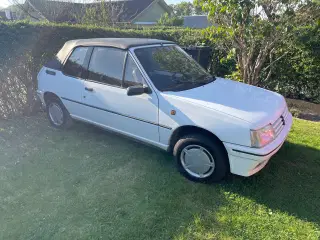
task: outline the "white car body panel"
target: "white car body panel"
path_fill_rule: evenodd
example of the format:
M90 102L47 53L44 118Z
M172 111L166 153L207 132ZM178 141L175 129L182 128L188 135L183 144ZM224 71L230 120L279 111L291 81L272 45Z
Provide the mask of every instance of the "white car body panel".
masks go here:
M283 144L292 125L293 120L292 115L288 112L286 119L285 118L286 123L283 129L280 134L276 138L276 139L262 148L252 148L238 145L224 142L224 145L228 153L230 166L230 171L235 174L248 177L256 173L262 169L268 162L273 155L280 149Z
M193 126L200 127L213 133L222 141L230 141L232 138L233 143L246 145L250 144L250 132L248 129L248 122L241 119L237 119L234 117L224 113L203 107L196 102L188 101L171 93L161 93L159 99L159 120L161 124L171 126L173 130L181 126ZM167 137L161 136L161 143L168 144L171 134L167 133ZM175 110L177 115L170 115L170 110Z
M286 105L283 97L279 94L257 87L230 80L217 77L215 81L204 86L184 91L167 93L166 96L175 98L188 103L217 112L251 123L250 125L251 129L258 129L265 126L271 122L275 121L283 111Z
M285 120L285 126L275 140L261 148L251 148L250 130L259 129L278 120L284 111L288 111L284 98L279 94L260 88L229 80L218 78L212 83L185 91L175 92L161 92L157 90L134 54L134 50L142 47L129 48L129 51L153 93L136 96L127 96L127 89L116 87L92 81L84 80L66 76L60 71L56 71L54 76L46 73L50 69L43 67L38 76L38 95L44 104L44 93L49 92L56 94L62 101L73 118L90 123L108 129L153 145L165 150L170 149L170 139L176 129L186 126L192 126L204 129L212 133L219 138L224 145L228 154L231 172L243 176L249 176L257 172L265 166L272 155L278 151L285 140L291 127L293 117L288 113ZM86 91L85 88L93 88L92 92ZM173 109L176 114L171 114Z
M83 106L75 102L82 102L82 92L84 88L83 84L84 80L77 78L71 77L64 74L60 71L54 71L56 75L51 75L46 72L49 71L53 71L48 68L43 67L38 75L38 79L41 79L41 81L38 81L38 89L44 92L49 91L47 92L52 92L59 96L63 103L71 114L79 116L83 115L84 108ZM67 101L62 98L67 98L73 101Z
M127 90L122 88L112 86L89 81L87 81L83 84L88 88L92 88L94 92L89 92L83 89L83 103L90 106L85 106L85 114L83 118L88 119L100 124L140 137L156 142L159 142L158 122L158 100L155 93L148 94L144 94L137 96L127 96Z

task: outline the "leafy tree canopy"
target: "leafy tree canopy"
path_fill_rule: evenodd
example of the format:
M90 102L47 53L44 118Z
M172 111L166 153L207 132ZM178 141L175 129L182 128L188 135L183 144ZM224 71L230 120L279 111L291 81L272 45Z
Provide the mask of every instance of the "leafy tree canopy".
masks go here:
M256 85L261 81L266 81L270 78L274 64L289 52L285 52L274 60L274 56L282 43L291 41L295 33L294 28L309 24L319 24L319 15L320 9L318 3L310 0L208 0L195 0L195 3L204 10L208 12L211 19L215 24L212 27L205 30L205 34L215 43L224 49L229 53L227 57L236 59L240 80L250 84Z
M199 15L204 14L201 7L195 5L190 2L183 1L177 4L172 4L171 6L175 15L176 16L180 17L194 15Z

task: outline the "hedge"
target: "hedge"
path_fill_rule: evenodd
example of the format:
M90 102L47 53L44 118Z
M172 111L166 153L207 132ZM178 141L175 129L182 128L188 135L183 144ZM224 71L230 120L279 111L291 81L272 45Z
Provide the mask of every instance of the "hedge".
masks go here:
M262 83L262 86L279 92L288 97L298 99L310 101L316 103L320 103L320 25L319 25L296 28L294 37L292 40L294 44L291 42L285 42L278 51L276 58L287 52L287 54L275 64L272 77L267 83Z
M196 30L179 28L125 29L105 28L101 28L93 26L46 23L16 22L0 22L0 117L7 117L14 115L24 113L29 114L38 108L35 94L37 73L43 64L54 56L66 41L73 39L88 38L121 37L155 38L159 39L172 40L182 46L207 45L213 47L203 36L200 30ZM276 64L272 78L267 83L261 82L260 86L277 91L289 97L320 103L320 58L319 49L320 36L319 27L316 26L302 29L297 29L296 40L296 44L292 45L283 44L282 48L278 52L279 56L284 51L290 52ZM230 75L235 69L235 61L219 61L227 54L222 51L213 49L211 72L219 76Z
M102 38L107 37L112 38L153 38L171 40L183 46L198 45L205 42L199 30L166 28L152 29L126 29L102 28L91 26L44 23L18 22L0 22L0 78L1 82L0 89L0 117L7 117L14 114L19 114L24 112L28 114L38 107L35 105L36 101L35 91L37 83L36 80L37 73L43 64L54 56L66 41L73 39L90 38Z

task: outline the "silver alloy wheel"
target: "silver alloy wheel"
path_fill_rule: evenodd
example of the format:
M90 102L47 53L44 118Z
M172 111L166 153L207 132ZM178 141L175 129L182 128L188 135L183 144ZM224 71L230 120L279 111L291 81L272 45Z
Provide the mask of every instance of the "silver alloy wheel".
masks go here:
M199 145L188 145L181 151L180 158L181 163L184 169L192 176L198 178L205 178L211 175L213 172L215 168L215 164L214 159L209 151L205 148Z
M57 126L61 126L63 124L63 120L64 114L63 116L63 111L60 106L59 104L55 103L50 103L49 107L48 109L50 118L53 123Z

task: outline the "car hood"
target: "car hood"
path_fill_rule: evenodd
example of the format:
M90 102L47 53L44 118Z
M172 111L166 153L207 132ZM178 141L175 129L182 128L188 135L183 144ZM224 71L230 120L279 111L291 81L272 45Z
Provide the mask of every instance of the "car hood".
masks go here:
M286 103L284 99L280 94L257 87L234 81L221 78L216 78L216 80L209 84L189 90L177 92L162 92L163 97L170 101L170 99L176 99L196 105L224 113L251 123L251 127L258 128L274 122L283 112L286 106Z

